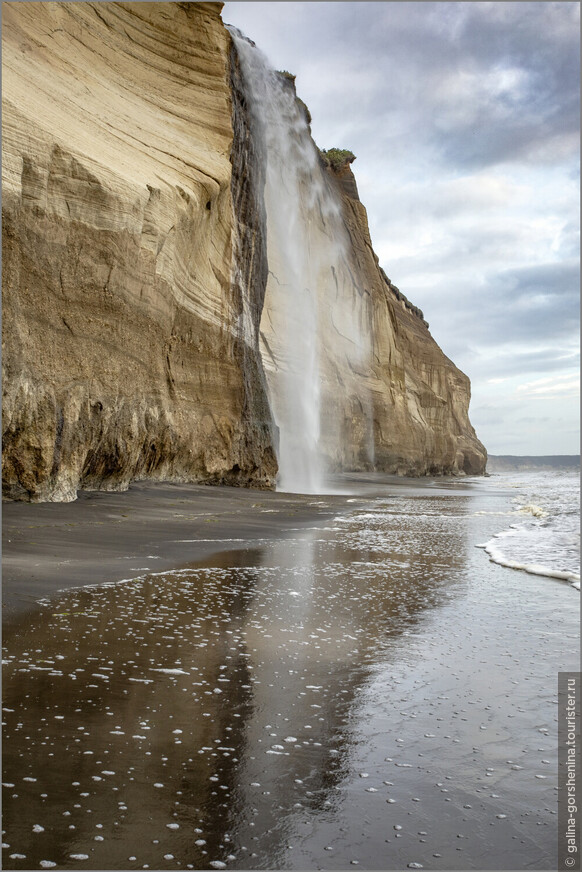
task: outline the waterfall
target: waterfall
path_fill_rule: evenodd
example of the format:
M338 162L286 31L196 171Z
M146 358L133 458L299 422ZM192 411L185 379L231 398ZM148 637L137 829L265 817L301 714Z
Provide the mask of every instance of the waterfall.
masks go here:
M266 209L268 278L260 332L262 359L267 378L271 408L279 431L277 489L297 493L321 493L324 489L324 477L329 461L342 466L345 421L322 419L324 368L330 369L329 359L339 356L350 380L364 356L361 332L362 311L355 311L353 287L347 295L337 284L347 257L347 242L339 197L331 184L311 136L306 109L296 96L293 77L274 71L261 51L234 28L229 27L238 53L247 102L255 135L262 143L266 165L264 200ZM359 406L368 408L367 445L372 431L370 402L367 396Z

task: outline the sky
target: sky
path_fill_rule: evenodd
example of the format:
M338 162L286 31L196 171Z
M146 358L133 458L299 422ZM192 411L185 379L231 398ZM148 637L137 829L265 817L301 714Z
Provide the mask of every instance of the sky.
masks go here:
M580 9L576 2L260 2L226 1L221 17L257 43L275 68L296 74L296 91L312 112L312 135L320 148L349 148L357 157L352 167L368 218L373 246L388 277L422 312L443 352L472 380L471 422L491 455L579 454L579 195Z

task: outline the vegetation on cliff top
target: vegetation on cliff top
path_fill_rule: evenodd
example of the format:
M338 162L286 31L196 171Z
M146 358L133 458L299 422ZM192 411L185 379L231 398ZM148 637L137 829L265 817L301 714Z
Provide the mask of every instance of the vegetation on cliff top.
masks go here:
M320 155L325 165L337 171L344 167L346 164L350 164L357 158L350 150L344 149L332 148L328 150L319 150Z

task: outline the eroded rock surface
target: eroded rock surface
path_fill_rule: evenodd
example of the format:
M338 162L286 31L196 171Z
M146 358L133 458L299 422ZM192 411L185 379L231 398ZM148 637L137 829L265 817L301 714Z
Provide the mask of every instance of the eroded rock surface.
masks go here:
M255 221L253 204L241 192L241 154L232 156L233 132L229 54L232 44L220 18L220 3L7 3L3 8L3 235L4 495L39 500L74 500L78 486L122 490L135 477L271 485L276 472L272 428L256 341L256 329L262 303L260 222Z
M355 293L369 295L372 314L372 377L368 384L372 397L374 428L374 456L376 468L384 471L410 475L439 474L481 474L485 472L487 452L477 437L468 417L470 398L470 380L444 354L432 337L422 312L409 302L390 281L380 267L371 243L365 207L360 202L350 166L346 164L339 172L330 169L342 198L343 214L350 240L350 274L354 279Z

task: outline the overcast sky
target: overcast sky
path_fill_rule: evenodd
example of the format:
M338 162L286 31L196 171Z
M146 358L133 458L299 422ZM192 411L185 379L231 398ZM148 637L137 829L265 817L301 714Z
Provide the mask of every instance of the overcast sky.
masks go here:
M226 2L221 16L256 42L275 68L295 73L297 92L312 112L312 135L320 148L349 148L358 158L353 165L361 200L367 209L373 246L387 275L424 314L436 342L472 380L471 421L490 454L576 454L579 447L579 4L568 2L254 2Z

